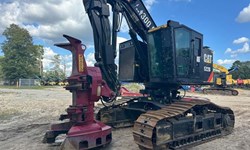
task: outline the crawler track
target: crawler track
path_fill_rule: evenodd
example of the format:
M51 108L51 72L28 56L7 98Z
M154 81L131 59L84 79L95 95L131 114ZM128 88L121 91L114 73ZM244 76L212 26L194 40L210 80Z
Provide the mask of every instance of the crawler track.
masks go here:
M122 99L114 105L102 108L97 115L97 119L115 128L134 126L133 131L133 136L135 141L141 149L152 149L156 150L161 149L177 149L189 147L201 144L210 140L212 140L231 133L233 129L235 120L233 112L230 108L222 107L210 102L208 99L193 97L186 97L180 100L177 100L167 105L163 105L156 102L140 99L142 98L128 98Z
M203 93L206 94L215 94L226 95L230 95L237 96L239 92L236 90L229 88L205 88L207 89L203 89Z
M134 140L138 144L141 149L177 149L197 145L224 135L230 134L232 132L234 125L234 116L233 111L228 108L218 106L210 102L205 100L201 100L197 98L188 98L173 103L158 110L154 111L148 111L147 113L143 114L136 120L133 131Z

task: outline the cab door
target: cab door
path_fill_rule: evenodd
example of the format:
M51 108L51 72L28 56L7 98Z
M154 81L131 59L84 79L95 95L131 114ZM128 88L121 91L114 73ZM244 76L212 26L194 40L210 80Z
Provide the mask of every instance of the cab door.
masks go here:
M200 73L201 59L201 51L203 46L202 43L203 38L202 35L195 32L193 32L192 41L192 52L191 50L192 56L192 77L194 78L198 78L200 77Z
M181 27L182 28L177 28L174 30L175 38L175 43L176 67L176 74L178 78L189 78L192 73L191 64L192 63L191 58L191 50L192 52L191 43L192 38L191 33L191 31L185 28Z

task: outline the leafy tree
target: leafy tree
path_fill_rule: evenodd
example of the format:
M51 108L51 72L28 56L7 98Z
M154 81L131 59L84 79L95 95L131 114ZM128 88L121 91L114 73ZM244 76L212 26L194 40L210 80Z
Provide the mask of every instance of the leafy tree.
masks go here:
M43 78L43 79L45 83L50 82L55 82L57 83L66 79L66 75L64 70L60 67L62 66L61 63L62 59L61 61L61 56L58 54L56 55L51 59L52 61L51 63L52 67L51 69L45 72L44 71Z
M39 76L42 76L43 70L43 63L42 63L44 51L43 46L39 45L34 45L38 53L39 58L38 56L36 64L37 67L35 67L39 69L36 71L39 71Z
M60 71L61 58L59 54L55 55L52 59L51 65L52 64L53 65L52 70L56 72L58 72L59 69Z
M238 60L234 62L231 68L231 69L235 67L239 68L238 69L237 71L232 72L233 79L239 79L237 78L244 79L250 79L250 61L242 62L241 62Z
M4 73L5 78L8 79L30 78L32 78L39 75L40 70L38 66L39 60L43 54L43 50L42 46L34 45L32 39L32 38L27 30L18 26L19 25L11 24L9 27L4 30L3 34L6 38L2 46L2 50L4 54L5 57L3 58L2 69Z
M0 79L4 77L4 74L2 70L2 65L4 57L5 56L0 56Z
M53 68L52 66L52 71L54 71L54 74L58 77L63 80L66 78L66 74L65 73L61 67L61 63L62 59L61 61L61 56L58 54L54 56L54 59L53 57L51 64L52 62Z

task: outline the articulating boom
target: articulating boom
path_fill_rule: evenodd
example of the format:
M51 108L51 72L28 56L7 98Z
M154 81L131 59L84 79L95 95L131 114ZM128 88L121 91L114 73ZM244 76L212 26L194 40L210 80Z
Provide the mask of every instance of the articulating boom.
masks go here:
M97 62L96 66L100 67L105 80L110 87L113 91L118 92L120 87L119 81L117 79L117 67L114 62L116 56L117 34L121 25L122 17L123 15L128 23L130 30L130 34L136 47L138 53L140 46L136 36L136 32L145 42L147 38L147 31L152 28L157 27L156 26L150 15L141 0L83 0L86 12L87 12L93 29L94 40L95 46L95 58ZM108 4L112 6L113 16L113 21L112 26L113 24L112 30L109 21L109 8ZM144 61L146 57L144 53Z

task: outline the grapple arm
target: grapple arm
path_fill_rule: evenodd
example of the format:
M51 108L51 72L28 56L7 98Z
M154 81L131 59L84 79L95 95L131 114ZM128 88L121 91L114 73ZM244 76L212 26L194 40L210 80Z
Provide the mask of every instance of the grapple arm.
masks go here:
M94 43L95 47L95 60L97 61L96 66L100 67L104 79L110 88L118 94L120 88L120 84L117 78L117 67L115 63L117 43L117 33L121 24L122 19L121 16L124 16L126 20L130 30L130 34L135 46L138 54L141 48L137 38L136 35L139 35L144 42L146 41L146 35L148 30L156 27L155 23L141 0L83 0L84 7L89 17L90 22L93 30ZM109 18L110 12L109 5L112 7L113 21L111 26Z

